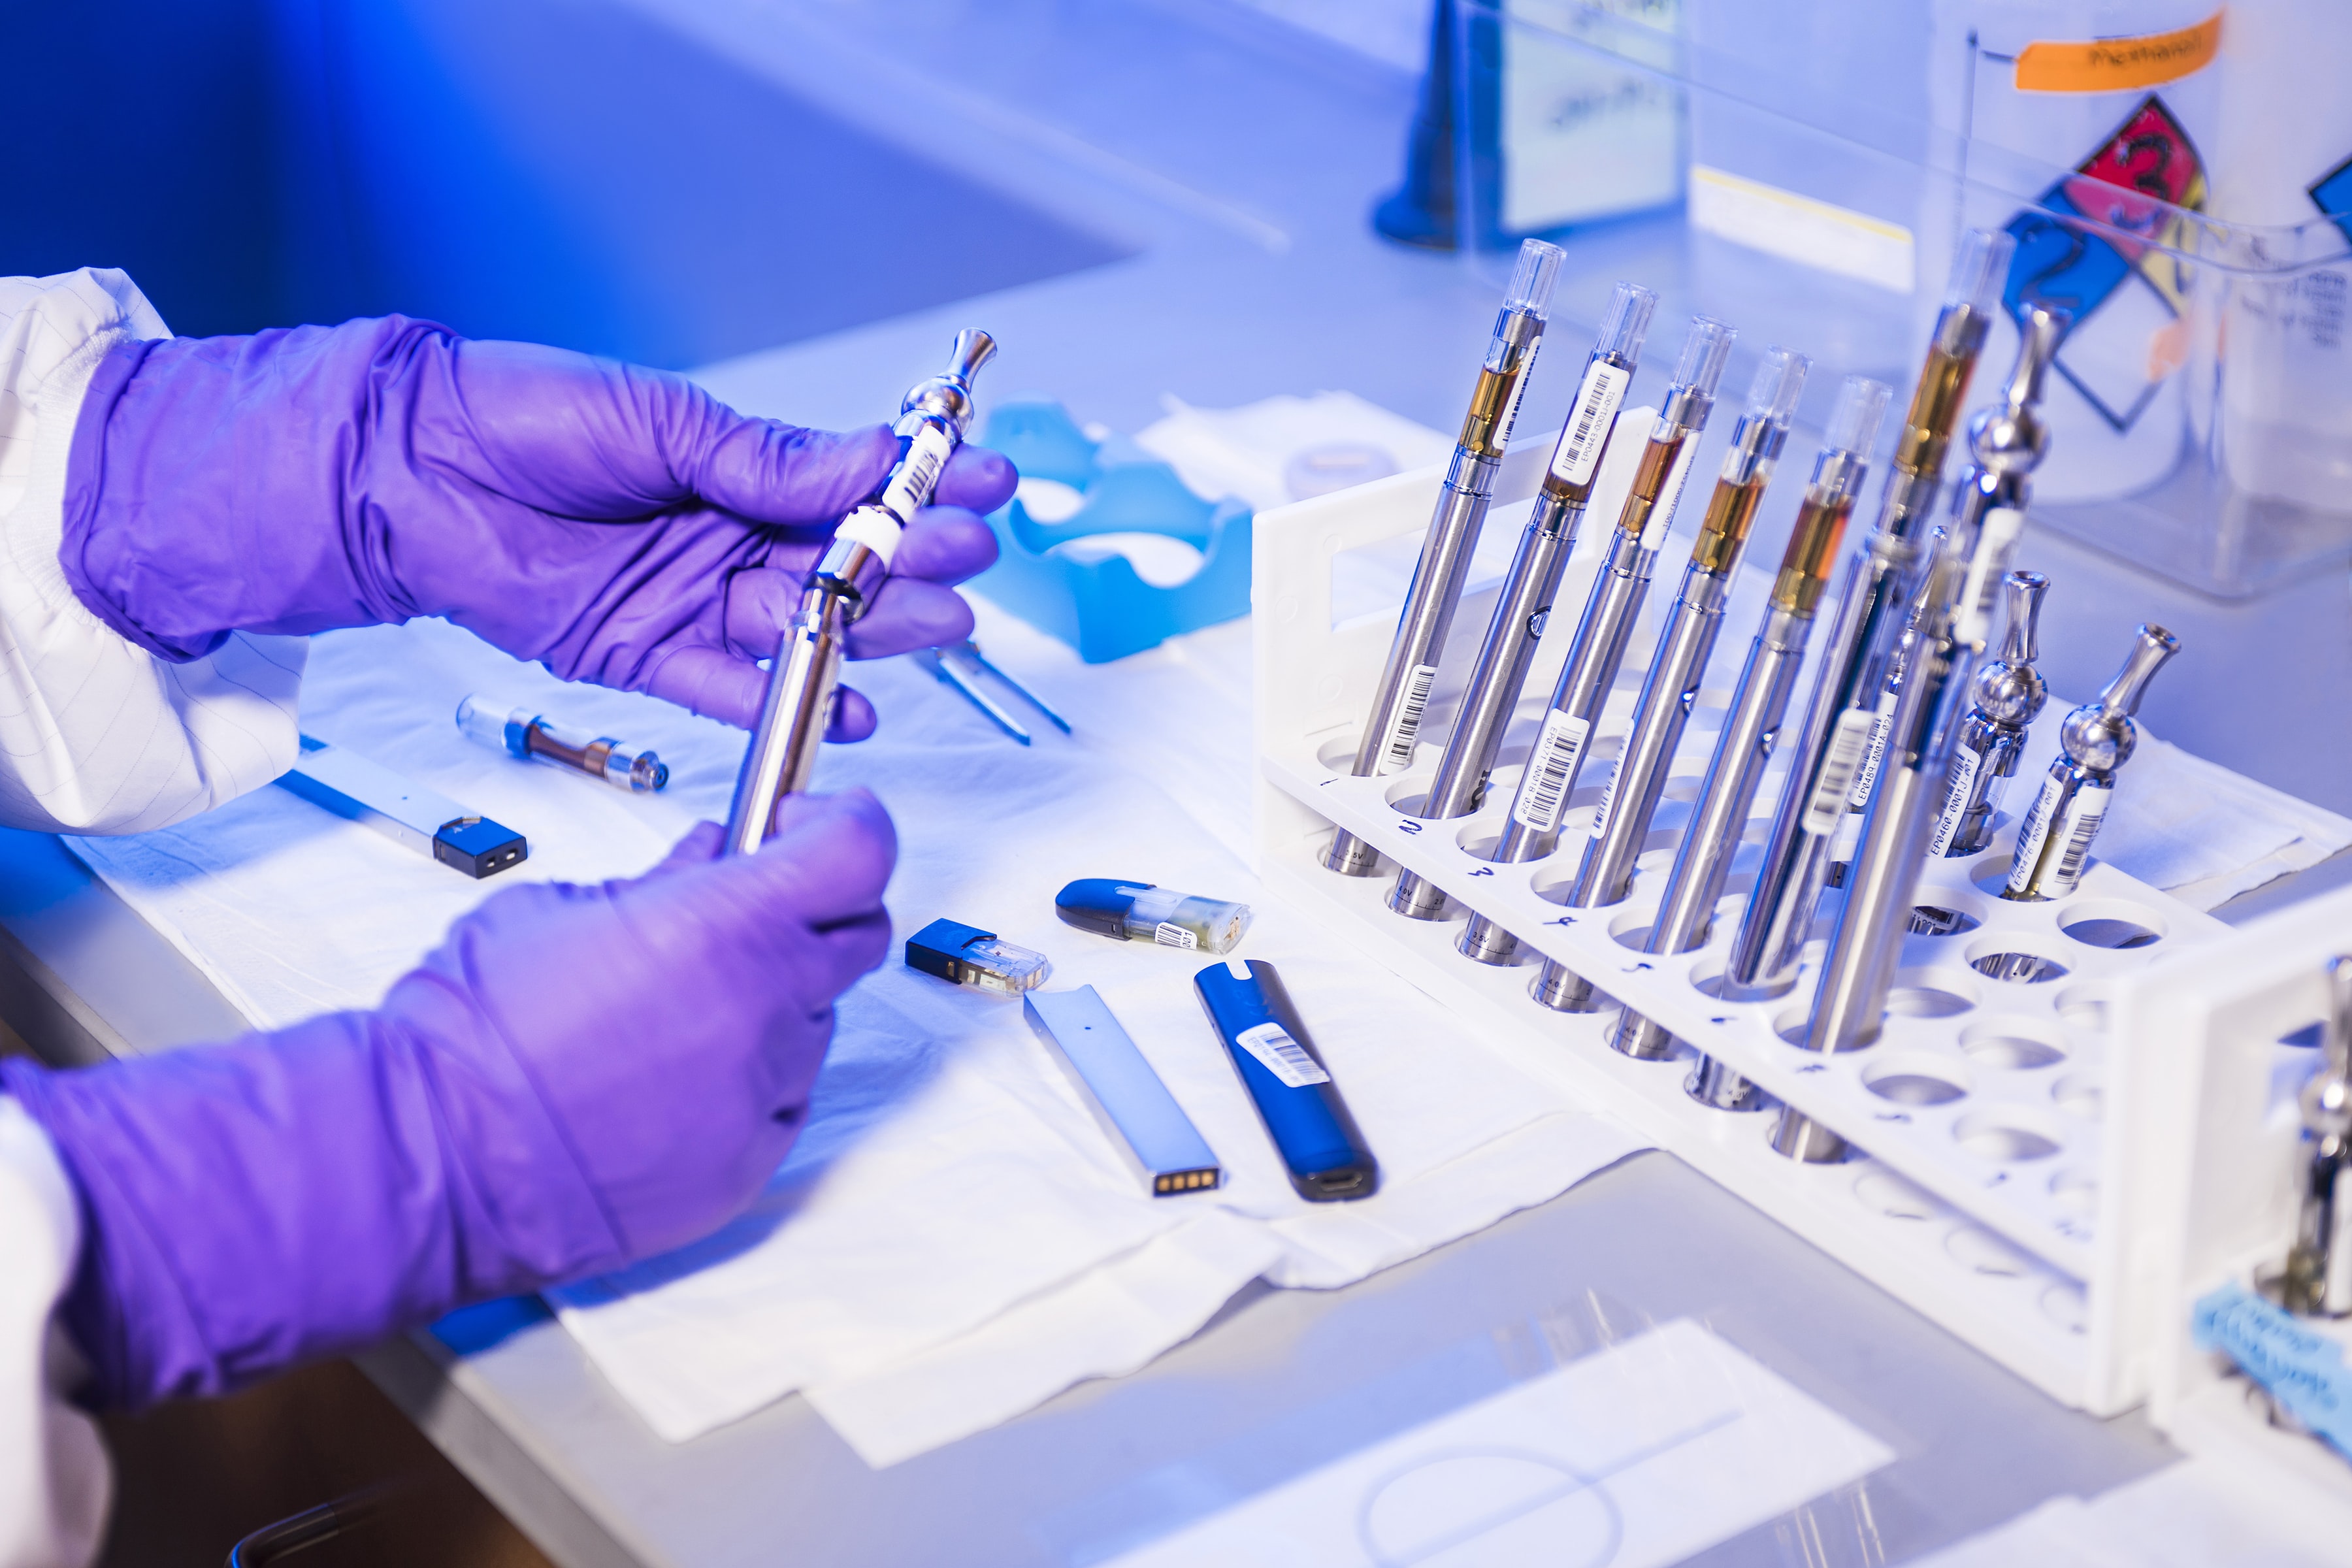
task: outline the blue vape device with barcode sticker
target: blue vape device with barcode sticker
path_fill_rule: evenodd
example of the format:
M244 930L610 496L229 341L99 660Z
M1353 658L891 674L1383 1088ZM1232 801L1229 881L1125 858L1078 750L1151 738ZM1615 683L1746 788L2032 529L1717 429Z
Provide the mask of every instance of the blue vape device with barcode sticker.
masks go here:
M1307 1035L1274 967L1263 962L1230 960L1198 971L1194 984L1212 1025L1223 1039L1232 1061L1284 1161L1295 1190L1308 1201L1335 1201L1368 1197L1378 1188L1378 1167L1340 1093Z

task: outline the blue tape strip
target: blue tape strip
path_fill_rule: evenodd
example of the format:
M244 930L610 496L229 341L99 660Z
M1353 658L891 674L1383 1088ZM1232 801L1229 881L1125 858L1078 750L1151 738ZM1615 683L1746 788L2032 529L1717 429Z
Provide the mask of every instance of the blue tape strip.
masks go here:
M2352 1368L2346 1367L2342 1342L2312 1331L2278 1306L2234 1283L2215 1290L2195 1304L2191 1332L2200 1348L2223 1351L2291 1415L2347 1456L2352 1456Z

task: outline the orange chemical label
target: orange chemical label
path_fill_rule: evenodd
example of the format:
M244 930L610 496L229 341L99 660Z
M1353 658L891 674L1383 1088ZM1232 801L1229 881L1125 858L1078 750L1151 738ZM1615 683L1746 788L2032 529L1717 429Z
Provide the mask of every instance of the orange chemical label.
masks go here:
M2202 23L2186 28L2136 37L2082 41L2039 41L2027 45L2016 57L2013 83L2018 90L2070 93L2117 91L2160 86L2190 74L2213 61L2218 53L2223 16L2219 12Z

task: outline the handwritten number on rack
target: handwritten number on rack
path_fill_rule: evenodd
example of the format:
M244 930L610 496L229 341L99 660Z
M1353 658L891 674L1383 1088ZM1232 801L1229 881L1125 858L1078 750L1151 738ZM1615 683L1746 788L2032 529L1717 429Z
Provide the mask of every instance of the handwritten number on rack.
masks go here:
M1549 921L1546 923L1557 926L1569 926L1577 923L1575 918L1571 916L1561 916Z
M1887 1122L1905 1124L1910 1123L1913 1118L1906 1112L1892 1111L1874 1112L1874 1119Z
M1494 873L1491 868L1478 868L1469 874L1473 877L1492 877Z
M1398 823L1399 831L1408 835L1417 835L1423 831L1423 824L1413 819L1404 818Z

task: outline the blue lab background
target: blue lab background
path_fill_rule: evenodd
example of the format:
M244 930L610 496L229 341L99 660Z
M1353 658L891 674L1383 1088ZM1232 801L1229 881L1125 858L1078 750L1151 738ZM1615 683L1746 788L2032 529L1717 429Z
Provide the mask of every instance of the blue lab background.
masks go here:
M470 335L533 339L679 369L1112 260L1122 247L851 127L674 30L605 0L112 0L5 7L13 124L22 138L0 216L0 272L41 275L90 263L125 267L179 332L203 334L397 311L440 320Z

